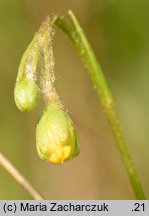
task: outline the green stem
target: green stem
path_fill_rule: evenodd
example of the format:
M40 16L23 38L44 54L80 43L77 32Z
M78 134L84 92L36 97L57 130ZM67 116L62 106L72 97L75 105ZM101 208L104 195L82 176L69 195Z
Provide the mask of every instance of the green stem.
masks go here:
M35 75L38 62L39 58L39 52L38 43L38 39L39 35L35 35L33 39L29 45L24 53L19 66L18 73L16 81L18 82L21 81L21 80L25 74L26 73L27 73L26 69L26 65L28 64L31 65L31 74L32 72L34 76Z
M130 153L129 152L124 135L123 134L117 114L116 109L115 102L112 96L111 92L109 88L103 72L91 47L80 25L72 11L69 11L69 15L74 25L76 30L74 30L71 26L67 24L67 22L60 18L56 18L58 19L54 22L59 28L63 30L72 42L76 48L83 62L87 68L90 77L96 89L102 105L109 123L116 141L119 150L125 166L132 186L136 197L136 199L145 200L146 198L141 184L137 172L136 168Z

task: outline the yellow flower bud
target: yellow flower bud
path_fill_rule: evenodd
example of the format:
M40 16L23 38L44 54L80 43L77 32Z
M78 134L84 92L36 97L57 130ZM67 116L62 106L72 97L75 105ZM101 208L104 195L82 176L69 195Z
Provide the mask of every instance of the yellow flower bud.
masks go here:
M38 153L40 158L44 160L46 160L55 164L62 164L63 162L68 160L78 155L79 153L79 145L76 134L76 131L70 118L67 113L60 108L56 103L52 103L48 105L47 109L40 120L37 126L36 133L36 144Z
M40 98L40 90L34 81L31 80L26 78L23 78L22 80L17 83L16 84L14 92L14 96L15 102L19 110L20 109L22 111L30 111L34 110L37 106L39 102Z

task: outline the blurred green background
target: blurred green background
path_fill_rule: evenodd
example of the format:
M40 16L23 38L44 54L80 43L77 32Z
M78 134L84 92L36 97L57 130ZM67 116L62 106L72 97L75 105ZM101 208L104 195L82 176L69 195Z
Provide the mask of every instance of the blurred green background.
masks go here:
M56 86L61 98L69 112L77 128L81 145L81 152L80 156L68 162L61 166L53 165L39 159L36 151L35 142L35 131L36 125L41 115L40 109L34 113L22 113L18 111L14 103L13 96L13 91L19 63L22 55L24 51L46 15L53 13L66 16L68 9L73 10L77 16L86 33L91 44L101 64L112 91L117 103L117 108L128 143L130 151L133 157L142 183L147 196L149 197L149 172L148 168L149 162L149 123L148 118L149 102L148 98L149 72L149 1L145 0L78 0L72 1L44 0L0 0L0 111L0 150L44 196L47 199L134 199L133 192L125 169L122 162L110 129L93 86L75 50L70 42L64 34L57 27L54 42L54 46L56 66ZM31 199L25 191L0 167L0 199Z

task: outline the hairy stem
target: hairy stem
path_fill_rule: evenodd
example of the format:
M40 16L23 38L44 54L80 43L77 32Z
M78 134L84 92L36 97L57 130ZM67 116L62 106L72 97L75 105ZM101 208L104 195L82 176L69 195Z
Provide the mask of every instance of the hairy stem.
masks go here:
M76 48L81 58L81 59L87 68L90 77L97 91L100 100L111 128L115 139L122 158L128 174L130 181L136 197L136 199L146 199L136 168L130 153L128 149L126 141L121 128L119 120L117 115L115 103L111 92L109 88L103 72L93 51L88 41L84 32L75 16L72 12L73 11L69 11L69 15L74 25L75 29L75 30L64 20L63 19L58 17L55 23L69 38L72 42Z
M31 42L28 46L22 57L20 65L18 71L17 79L16 80L17 82L22 81L20 80L24 77L23 76L27 75L28 77L28 75L34 78L34 75L36 78L36 70L38 62L39 56L38 40L39 36L40 35L36 34ZM32 74L29 74L30 73Z
M25 178L8 160L1 152L0 155L0 164L15 180L15 181L19 183L30 195L34 200L43 200L43 198L32 186Z

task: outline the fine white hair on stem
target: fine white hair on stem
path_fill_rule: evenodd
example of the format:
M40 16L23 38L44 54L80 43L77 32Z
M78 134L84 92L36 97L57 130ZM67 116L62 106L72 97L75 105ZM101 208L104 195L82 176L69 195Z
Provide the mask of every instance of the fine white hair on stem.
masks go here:
M58 94L57 93L54 86L55 78L55 66L53 50L53 45L52 43L55 32L53 28L53 22L54 24L53 18L47 17L46 19L41 26L39 32L40 36L39 37L39 46L40 46L42 51L42 55L40 63L40 72L39 79L41 91L46 101L52 101L54 100L60 103Z

